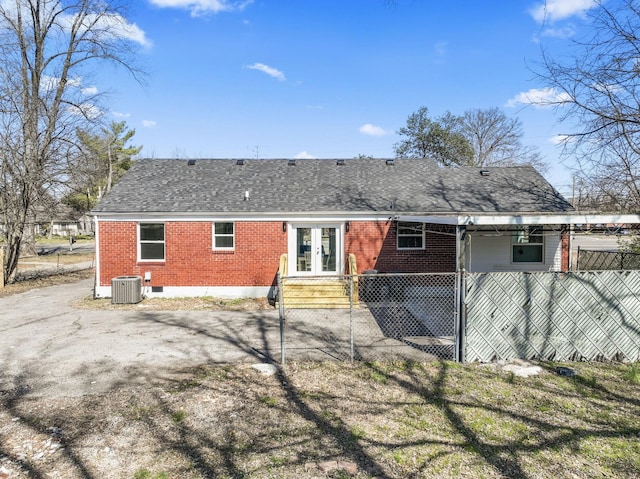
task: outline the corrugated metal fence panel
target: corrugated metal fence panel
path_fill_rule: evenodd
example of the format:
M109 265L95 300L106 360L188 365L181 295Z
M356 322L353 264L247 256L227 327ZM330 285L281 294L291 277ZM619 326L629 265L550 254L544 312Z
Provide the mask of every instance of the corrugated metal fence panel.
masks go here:
M596 271L575 273L475 273L466 275L465 301L466 311L465 340L465 361L490 361L496 359L532 358L566 360L622 359L632 361L640 360L640 271Z

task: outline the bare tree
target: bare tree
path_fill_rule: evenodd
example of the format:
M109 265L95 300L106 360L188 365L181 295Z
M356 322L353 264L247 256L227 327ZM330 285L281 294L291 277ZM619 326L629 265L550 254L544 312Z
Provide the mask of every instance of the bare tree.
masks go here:
M441 166L474 166L481 167L529 164L541 171L546 171L546 165L536 149L522 144L523 129L519 120L509 118L497 108L468 110L461 117L448 112L436 119L430 118L426 107L422 107L408 117L407 125L398 130L398 134L407 138L393 146L398 157L434 158Z
M640 184L638 180L640 171L640 157L633 146L629 145L626 139L613 137L606 146L598 149L590 148L585 153L575 149L573 151L578 153L582 170L575 176L580 185L578 208L585 210L616 211L630 212L637 211L640 206Z
M518 118L508 118L498 107L489 109L474 109L466 111L461 118L461 132L467 139L473 150L473 158L470 163L473 166L483 167L500 166L508 166L520 164L530 164L542 172L546 170L547 166L542 159L537 149L522 144L523 131L522 124Z
M571 127L564 134L564 154L578 160L581 177L609 200L602 206L606 209L638 210L640 203L638 191L640 148L640 77L638 71L640 52L640 4L633 0L622 0L611 2L596 0L597 6L586 12L589 34L572 41L570 53L555 58L543 49L541 69L537 74L554 94L553 98L540 103L556 106L562 121Z
M98 96L83 83L97 62L111 62L121 66L136 76L140 73L131 66L136 45L135 38L140 32L125 20L122 8L101 0L6 0L0 3L0 207L7 250L5 280L9 280L16 268L23 243L29 240L29 227L37 206L44 198L56 197L68 176L67 162L74 154L76 129L97 122L101 113Z

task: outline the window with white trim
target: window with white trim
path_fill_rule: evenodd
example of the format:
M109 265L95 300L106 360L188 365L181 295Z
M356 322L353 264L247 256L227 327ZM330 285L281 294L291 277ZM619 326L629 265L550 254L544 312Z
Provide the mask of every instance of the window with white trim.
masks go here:
M418 250L425 249L425 232L424 223L404 222L397 222L397 250Z
M140 261L165 261L165 227L164 223L139 223L138 227L139 249L138 247Z
M542 227L532 227L526 226L512 236L512 261L515 263L544 263L544 239Z
M235 246L235 228L233 222L217 222L213 224L213 250L234 250Z

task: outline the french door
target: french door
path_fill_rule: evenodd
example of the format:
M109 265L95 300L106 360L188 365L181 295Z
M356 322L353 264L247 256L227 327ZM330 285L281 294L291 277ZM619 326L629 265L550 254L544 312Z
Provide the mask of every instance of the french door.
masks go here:
M288 256L289 260L289 275L307 275L342 274L342 230L340 224L291 224L289 228Z

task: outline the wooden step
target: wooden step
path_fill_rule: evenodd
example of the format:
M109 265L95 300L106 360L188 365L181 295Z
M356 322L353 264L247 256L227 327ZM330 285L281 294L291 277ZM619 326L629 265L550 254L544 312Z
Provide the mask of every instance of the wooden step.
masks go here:
M334 279L332 280L315 280L300 278L284 278L282 282L283 288L283 299L285 308L299 309L306 308L313 309L350 308L349 289L349 282L345 280Z

